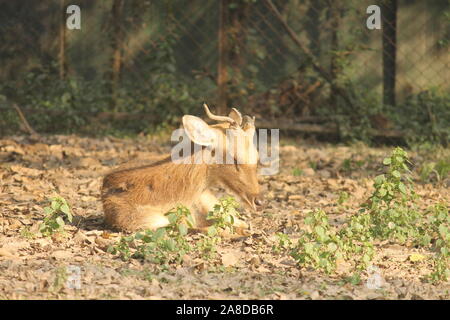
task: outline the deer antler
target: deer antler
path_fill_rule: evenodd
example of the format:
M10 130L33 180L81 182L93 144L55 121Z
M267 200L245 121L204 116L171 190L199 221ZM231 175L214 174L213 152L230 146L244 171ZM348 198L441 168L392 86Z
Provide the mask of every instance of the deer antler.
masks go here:
M226 116L218 116L211 113L205 102L203 105L204 106L205 112L210 119L215 120L221 122L228 122L233 125L236 125L236 121L230 117Z

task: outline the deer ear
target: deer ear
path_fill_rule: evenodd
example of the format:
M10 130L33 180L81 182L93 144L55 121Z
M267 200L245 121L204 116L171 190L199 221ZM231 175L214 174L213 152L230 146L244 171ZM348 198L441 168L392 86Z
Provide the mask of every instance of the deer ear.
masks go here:
M216 140L216 136L214 130L210 128L208 124L201 119L197 117L189 115L185 115L182 119L182 122L186 133L191 141L199 145L206 146L210 146L214 144Z
M242 116L240 112L235 108L232 108L231 112L229 113L229 117L233 119L240 127L242 123Z

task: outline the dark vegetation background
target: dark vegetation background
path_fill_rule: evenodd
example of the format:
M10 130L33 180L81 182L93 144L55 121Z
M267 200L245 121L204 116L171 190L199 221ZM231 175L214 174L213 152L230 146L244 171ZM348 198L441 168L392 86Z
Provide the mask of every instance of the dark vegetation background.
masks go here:
M126 135L140 133L152 133L178 126L182 114L202 114L201 102L206 101L217 112L225 112L226 107L236 106L245 113L257 115L259 127L271 127L335 137L342 140L429 142L447 145L450 139L449 48L450 26L450 0L386 0L380 1L350 0L232 0L210 1L161 0L157 1L119 0L76 0L16 1L0 0L0 135L15 134L27 128L19 115L21 110L30 127L39 133L62 133ZM383 26L381 30L368 30L366 26L366 7L377 2L382 8ZM65 8L72 3L81 7L81 30L69 30L65 28L66 17Z

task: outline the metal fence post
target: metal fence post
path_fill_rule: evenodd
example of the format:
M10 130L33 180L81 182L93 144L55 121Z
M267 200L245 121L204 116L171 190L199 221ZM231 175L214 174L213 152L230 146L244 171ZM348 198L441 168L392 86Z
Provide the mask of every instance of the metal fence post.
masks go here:
M383 58L383 104L385 105L395 106L396 100L395 92L396 82L396 56L397 46L396 35L397 13L397 0L387 0L382 3L382 30Z
M218 61L218 74L217 78L218 92L218 113L223 113L226 111L227 99L228 97L227 92L228 70L227 72L228 56L227 26L228 22L228 10L229 0L220 0L219 24L218 43L219 58Z

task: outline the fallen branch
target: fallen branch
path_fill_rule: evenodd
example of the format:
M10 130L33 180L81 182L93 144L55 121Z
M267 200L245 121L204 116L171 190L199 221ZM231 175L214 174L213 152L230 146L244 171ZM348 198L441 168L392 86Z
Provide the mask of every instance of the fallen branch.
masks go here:
M332 123L332 122L321 125L316 124L302 123L294 123L278 119L277 121L265 121L256 119L256 127L259 128L275 129L295 131L306 133L330 134L335 135L339 135L339 129L336 123ZM375 137L392 138L404 138L404 133L398 130L391 129L383 130L373 129L369 129L369 134Z
M31 137L35 138L39 138L39 134L32 128L26 119L23 113L20 108L17 104L12 104L13 109L14 108L18 115L22 123L24 128L28 133Z

